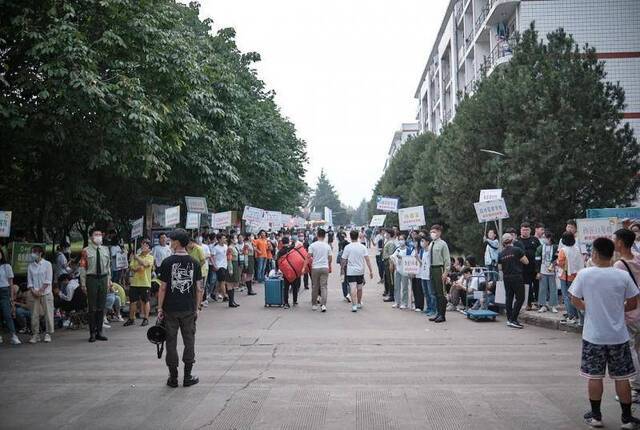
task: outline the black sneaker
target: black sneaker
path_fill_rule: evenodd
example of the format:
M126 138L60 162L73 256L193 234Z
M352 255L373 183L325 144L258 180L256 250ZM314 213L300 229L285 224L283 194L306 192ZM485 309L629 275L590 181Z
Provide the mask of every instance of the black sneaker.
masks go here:
M178 380L177 376L169 376L167 383L168 386L174 388L178 387Z
M129 319L122 325L126 327L126 326L130 326L135 324L135 321L131 319Z
M622 416L621 420L622 420L621 430L622 429L636 429L640 423L640 420L632 416L628 417Z
M602 418L602 416L594 416L594 414L590 411L586 413L585 412L584 417L585 423L590 426L595 428L599 428L603 427Z
M183 386L186 387L192 386L197 384L199 382L199 378L197 376L193 375L188 375L183 378Z
M290 305L288 303L283 305L284 309L290 309Z
M512 326L519 329L523 329L525 327L522 324L517 321L512 321Z
M148 319L146 318L144 318L141 324L141 326L147 326L149 323Z

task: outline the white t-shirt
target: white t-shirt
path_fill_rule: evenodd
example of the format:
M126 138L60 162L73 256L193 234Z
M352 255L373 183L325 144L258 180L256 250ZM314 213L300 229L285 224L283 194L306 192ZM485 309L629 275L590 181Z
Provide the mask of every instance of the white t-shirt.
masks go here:
M368 251L364 244L353 242L344 247L342 258L347 260L347 268L346 272L347 276L359 276L364 275L365 265L365 257L368 256Z
M319 268L328 269L329 267L329 258L332 254L332 250L330 246L324 241L319 240L312 243L309 247L308 252L313 258L312 268L315 269L321 269Z
M628 341L629 337L624 318L624 301L638 295L638 289L627 272L611 267L604 268L598 267L590 267L579 271L569 290L570 294L584 300L586 306L584 327L582 336L584 340L594 344L605 345L617 345Z
M172 255L171 247L168 245L163 245L158 244L153 247L152 254L154 258L154 263L156 267L160 267L164 259Z
M9 279L13 279L14 278L14 274L12 270L12 267L8 263L0 266L0 288L5 288L10 287L9 283Z
M227 249L228 249L227 245L222 245L218 244L214 246L213 251L214 262L216 269L222 268L227 269L228 265L227 254Z

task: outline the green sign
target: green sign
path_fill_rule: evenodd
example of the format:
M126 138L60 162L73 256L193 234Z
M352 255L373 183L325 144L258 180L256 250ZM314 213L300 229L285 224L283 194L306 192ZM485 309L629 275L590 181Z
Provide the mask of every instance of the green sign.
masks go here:
M45 244L38 243L16 242L12 242L10 251L11 257L11 264L13 271L15 275L27 276L27 267L31 261L30 257L31 253L31 248L37 245L42 246L45 250Z

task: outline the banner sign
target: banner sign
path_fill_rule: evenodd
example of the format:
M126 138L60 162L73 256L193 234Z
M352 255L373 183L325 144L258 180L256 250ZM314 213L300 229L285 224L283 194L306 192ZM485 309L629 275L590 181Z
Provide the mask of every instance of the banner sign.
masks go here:
M328 208L329 207L324 207L324 219L326 223L330 226L333 226L333 220L332 209Z
M14 275L27 275L27 270L28 266L31 261L31 247L38 245L45 249L46 245L42 243L12 242L10 251L11 253L10 262Z
M309 219L312 221L319 221L323 219L323 214L319 212L311 212L309 216Z
M293 222L293 215L283 214L281 216L281 224L286 227L289 228L293 227L294 223Z
M232 211L225 211L227 212L216 213L211 215L212 219L211 228L220 230L230 226L233 224L232 217Z
M640 207L629 207L627 208L605 208L587 209L586 214L587 218L610 218L615 217L620 219L633 218L640 218Z
M498 200L502 198L502 189L484 189L480 191L479 202L483 202L487 201Z
M0 211L0 237L8 237L10 236L11 226L11 222L12 212L10 211Z
M577 235L581 244L591 244L596 238L603 237L612 238L614 232L623 227L619 219L615 217L611 217L609 218L596 218L576 219L577 227Z
M399 199L390 197L376 196L376 209L384 211L393 212L398 212L398 205Z
M264 219L272 229L280 229L282 226L282 213L278 211L265 211L264 214Z
M127 255L125 252L119 252L116 256L116 269L119 270L127 269L129 266Z
M251 206L245 206L242 217L242 219L253 224L261 223L264 216L264 210L259 208L249 207Z
M482 223L504 219L510 218L509 216L504 199L500 199L474 203L474 205L479 222Z
M187 215L185 227L187 229L198 229L200 226L200 213L187 212Z
M170 207L165 209L164 222L164 227L173 227L180 223L180 206L176 206L174 207Z
M144 217L140 217L142 218L137 219L132 222L131 236L132 240L143 236Z
M384 224L386 217L386 215L373 215L370 224L371 227L382 227Z
M404 272L407 276L411 275L416 276L418 275L420 268L420 263L415 257L409 256L404 256L401 260L402 268Z
M295 217L294 220L294 226L298 228L304 228L306 224L306 222L305 218L301 217Z
M404 208L398 209L398 216L399 220L400 230L408 230L418 228L426 224L424 210L423 206L415 206L417 207Z
M206 198L202 197L195 197L185 196L185 200L187 209L187 212L196 213L208 213L208 209L207 205Z

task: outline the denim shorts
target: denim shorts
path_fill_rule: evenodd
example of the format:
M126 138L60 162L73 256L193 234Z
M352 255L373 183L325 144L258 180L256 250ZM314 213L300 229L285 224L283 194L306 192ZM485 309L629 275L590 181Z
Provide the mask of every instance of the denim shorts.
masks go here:
M613 345L600 345L591 343L583 339L582 352L581 375L589 379L603 379L607 368L608 368L610 378L616 380L623 380L628 379L636 374L630 349L629 342Z

